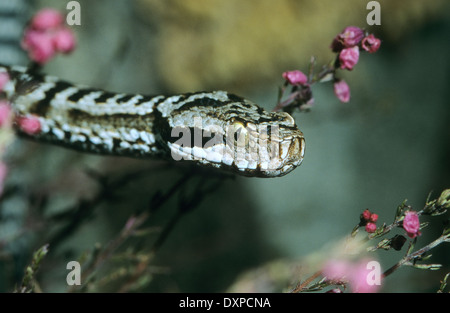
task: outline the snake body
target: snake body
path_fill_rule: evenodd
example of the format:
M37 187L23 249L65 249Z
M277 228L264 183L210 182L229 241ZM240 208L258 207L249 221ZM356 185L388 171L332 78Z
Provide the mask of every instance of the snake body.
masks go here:
M28 134L18 129L21 134L41 141L48 142L87 152L136 157L153 157L192 161L202 166L208 166L238 173L245 176L274 177L285 175L301 164L304 155L305 141L302 133L297 127L294 120L287 112L267 112L252 102L224 91L200 92L168 96L161 95L153 96L117 93L72 84L54 77L31 72L25 67L0 66L0 72L7 72L11 80L3 87L3 94L10 102L17 116L33 116L40 121L40 132L33 134Z

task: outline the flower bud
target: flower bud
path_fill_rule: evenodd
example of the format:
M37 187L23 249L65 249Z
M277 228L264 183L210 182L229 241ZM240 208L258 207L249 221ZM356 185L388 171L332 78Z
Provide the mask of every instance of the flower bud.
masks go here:
M345 48L349 48L358 45L364 36L364 31L358 27L354 26L348 26L339 34L335 37L332 43L331 48L334 52L338 52Z
M54 36L53 38L53 42L56 50L63 53L68 53L74 50L76 41L75 42L75 37L73 33L70 29L66 28L61 28L63 29L58 30Z
M381 40L377 38L372 34L370 34L362 40L361 44L362 48L370 53L372 53L376 52L379 48L381 44Z
M371 213L367 208L362 214L362 218L367 221L370 219Z
M410 238L414 238L422 233L419 232L420 224L419 217L416 211L409 211L405 213L405 216L403 220L403 227L407 233L407 234Z
M302 72L298 70L293 70L295 71L287 71L282 74L283 77L289 84L294 85L304 85L307 83L308 79L306 75Z
M26 51L27 49L30 59L40 64L43 64L49 61L55 54L55 50L52 35L46 32L37 31L32 29L27 29L25 32L24 37L22 41L22 46Z
M334 83L334 92L336 96L341 102L346 103L350 101L350 89L347 83L343 80L339 80Z
M354 26L348 26L343 30L341 34L339 34L340 38L343 43L344 47L351 47L357 45L361 40L364 36L364 34L363 30L358 27Z
M366 232L370 233L374 233L375 232L377 228L375 223L370 222L366 224L365 228Z
M378 214L372 213L371 214L369 220L374 223L378 220Z
M353 46L355 47L343 49L340 53L339 55L340 67L342 69L352 70L354 66L358 63L359 57L359 47L357 46Z
M54 9L50 8L46 8L41 10L33 17L33 18L31 22L31 27L37 30L48 30L52 28L56 28L62 25L64 21L64 16L58 11Z
M21 117L17 118L17 123L19 127L23 132L27 134L32 135L39 133L41 130L41 124L38 118L34 116L30 116L28 117Z

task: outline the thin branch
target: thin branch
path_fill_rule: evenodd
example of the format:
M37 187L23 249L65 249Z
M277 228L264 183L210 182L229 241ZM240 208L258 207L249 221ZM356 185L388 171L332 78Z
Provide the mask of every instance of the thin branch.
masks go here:
M443 235L434 241L424 247L420 249L415 252L409 254L404 257L398 262L390 268L383 273L383 277L387 277L388 276L403 265L407 264L412 261L418 259L423 255L432 249L445 242L450 242L450 236L448 233L447 235Z

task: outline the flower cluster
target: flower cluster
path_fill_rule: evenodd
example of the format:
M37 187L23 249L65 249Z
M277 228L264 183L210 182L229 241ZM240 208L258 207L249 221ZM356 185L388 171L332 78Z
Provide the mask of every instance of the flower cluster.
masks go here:
M349 26L336 36L331 45L331 50L336 53L336 60L325 67L319 73L314 74L312 70L314 66L315 58L311 62L309 77L299 70L287 71L281 75L285 79L285 83L280 92L277 105L274 110L276 111L283 110L290 113L295 107L301 110L308 110L314 102L312 95L311 87L314 83L324 81L331 75L334 85L334 92L336 96L341 102L345 103L350 101L350 89L347 83L336 76L337 69L352 71L359 60L361 50L373 53L380 49L381 41L372 34L366 33L363 29L353 26ZM291 86L290 94L283 100L284 94L288 86Z
M427 199L423 209L416 211L404 201L397 207L394 220L391 224L383 223L378 229L375 224L379 219L378 215L366 209L360 215L360 221L351 232L351 236L343 241L344 245L336 246L330 259L322 264L310 277L305 279L297 285L293 292L318 291L332 286L326 293L343 293L348 287L351 292L377 292L382 285L382 281L403 266L409 266L423 270L439 270L446 267L441 264L423 262L431 257L431 250L442 244L450 242L450 223L445 222L441 235L426 245L414 250L417 241L417 237L421 235L420 229L426 227L428 223L420 223L420 216L439 216L447 213L450 208L450 189L445 189L437 199L431 200ZM408 246L402 258L382 272L380 263L376 261L366 260L362 253L393 250L401 251L408 238L401 234L388 235L392 230L401 228L410 239ZM450 276L448 272L442 281L438 293L442 293L447 286L447 281ZM359 229L365 226L366 231L372 234L369 236L356 236ZM365 245L370 242L370 245Z
M359 61L360 51L362 49L370 53L376 52L379 48L382 42L372 34L366 34L360 27L350 26L345 28L342 32L335 37L331 45L332 52L338 52L338 57L336 61L336 67L342 69L351 71L358 62ZM350 100L350 89L348 85L345 81L335 77L334 86L334 91L336 96L341 102L345 103Z
M46 63L58 53L69 53L73 51L76 43L74 35L71 29L64 24L64 16L59 11L49 8L39 11L32 19L29 25L25 30L21 45L28 53L31 60L41 65Z
M365 228L366 232L370 233L374 233L376 230L377 229L376 222L378 219L378 215L369 211L367 208L361 215L360 218L360 226L365 226Z
M64 24L65 20L64 15L58 11L53 9L48 8L41 10L34 16L25 30L21 45L28 52L30 59L38 65L43 65L58 53L68 53L73 51L75 47L75 37L71 30ZM12 127L13 125L22 132L29 135L33 135L41 131L41 123L38 117L32 115L24 116L15 115L9 102L4 98L0 98L0 132L7 133L12 133ZM2 192L8 168L4 162L0 160L0 195ZM6 71L2 71L0 74L0 94L11 79ZM1 140L0 145L0 159L2 157L11 136L0 136Z
M332 51L339 53L339 65L341 69L352 70L354 66L358 63L360 49L363 49L369 53L373 53L377 51L381 45L381 41L372 34L365 34L363 30L354 26L350 26L345 28L342 32L335 37L331 45Z

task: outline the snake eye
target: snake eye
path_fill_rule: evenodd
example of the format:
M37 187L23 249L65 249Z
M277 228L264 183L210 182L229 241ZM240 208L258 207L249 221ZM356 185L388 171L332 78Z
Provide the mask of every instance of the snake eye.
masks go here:
M234 122L230 127L229 132L230 138L234 144L235 146L244 147L248 144L249 140L249 135L248 131L243 123L239 122Z

